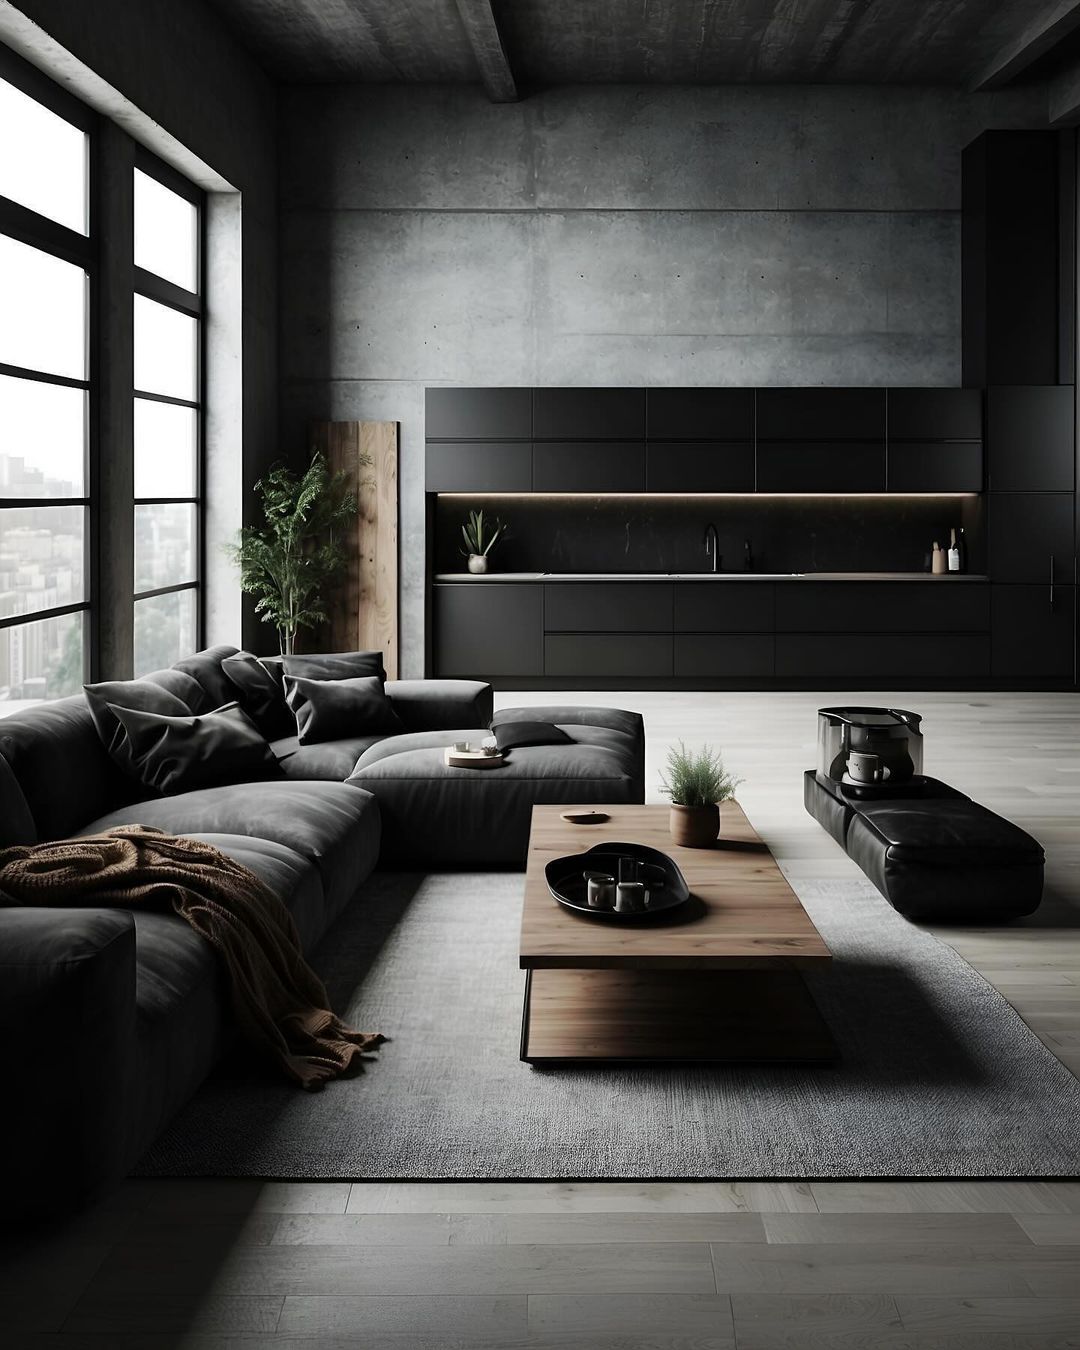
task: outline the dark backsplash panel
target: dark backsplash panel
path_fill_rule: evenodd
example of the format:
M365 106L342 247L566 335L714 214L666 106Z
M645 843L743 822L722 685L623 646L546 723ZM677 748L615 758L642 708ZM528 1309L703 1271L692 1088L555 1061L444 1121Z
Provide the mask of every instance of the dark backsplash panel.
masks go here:
M500 571L549 572L693 572L710 570L702 542L707 523L717 527L723 572L744 571L744 541L750 539L755 572L820 572L929 571L933 540L947 546L950 526L964 526L969 555L967 571L986 571L982 498L894 497L769 497L709 498L505 496L440 496L435 504L435 572L465 571L460 526L473 506L510 523L510 535L493 553L494 568Z

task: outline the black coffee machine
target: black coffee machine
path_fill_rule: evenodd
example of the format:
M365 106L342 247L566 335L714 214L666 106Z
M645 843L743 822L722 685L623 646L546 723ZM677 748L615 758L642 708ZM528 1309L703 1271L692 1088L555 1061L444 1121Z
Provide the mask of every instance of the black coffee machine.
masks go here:
M916 795L922 786L923 740L920 728L921 716L906 710L862 707L820 709L818 715L818 772L836 781L845 795L860 799Z

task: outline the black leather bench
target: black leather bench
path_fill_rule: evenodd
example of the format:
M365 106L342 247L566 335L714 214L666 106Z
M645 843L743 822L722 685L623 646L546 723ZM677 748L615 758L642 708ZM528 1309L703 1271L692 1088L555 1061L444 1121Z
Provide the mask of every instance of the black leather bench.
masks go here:
M804 803L807 810L847 852L894 907L908 919L919 922L996 923L1033 913L1041 901L1045 853L1039 843L1022 829L935 778L915 779L916 795L873 800L849 800L837 782L810 769L804 773Z

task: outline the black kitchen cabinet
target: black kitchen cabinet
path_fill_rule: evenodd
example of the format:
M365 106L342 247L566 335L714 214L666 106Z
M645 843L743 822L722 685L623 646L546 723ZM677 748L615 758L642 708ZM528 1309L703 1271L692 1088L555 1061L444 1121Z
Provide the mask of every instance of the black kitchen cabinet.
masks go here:
M887 423L889 440L929 441L934 440L982 440L983 433L982 390L975 388L946 388L907 387L887 389Z
M772 634L676 633L674 641L674 676L681 679L698 678L709 680L770 679L774 676L775 656L775 642Z
M740 633L773 632L775 618L775 585L770 582L749 581L743 582L725 580L714 582L679 582L674 585L674 626L677 633Z
M993 587L992 620L992 675L994 679L1017 681L1057 680L1071 682L1074 674L1075 644L1076 590L1073 585L1055 585L1052 593L1049 585L1000 584Z
M990 627L990 586L976 581L958 581L946 577L909 582L821 582L803 581L776 585L776 626L777 632L855 634L899 634L988 632Z
M428 442L426 446L426 490L430 492L529 492L532 487L532 442L497 442L485 441L463 442Z
M665 442L649 442L646 452L646 490L650 492L689 493L752 492L755 486L755 459L753 443L693 442L685 443Z
M989 486L992 491L1073 491L1075 464L1074 391L1071 385L993 387L987 391L988 416L987 420L989 472Z
M643 441L629 442L572 442L535 443L533 449L533 490L539 492L584 492L639 493L645 490L645 447Z
M899 493L948 493L957 492L978 493L983 489L983 446L977 442L890 442L887 457L887 489Z
M779 679L804 681L822 679L842 681L849 685L860 680L927 680L933 686L987 678L990 674L990 634L886 634L875 632L852 632L844 634L777 633L775 674Z
M436 667L438 676L479 678L536 676L543 674L543 589L536 584L475 581L435 586L435 633Z
M533 435L538 439L596 440L600 439L623 440L643 439L645 435L645 390L631 388L540 388L533 391Z
M490 440L527 439L532 436L532 390L528 388L461 388L440 387L426 389L426 439L486 439Z
M662 582L569 582L544 585L544 628L549 632L659 632L671 634L672 625L673 585Z
M839 440L884 441L886 433L886 392L879 388L764 388L757 391L757 437L761 440L835 441Z
M671 635L633 633L617 634L549 634L544 640L544 675L550 677L592 680L601 679L610 680L652 678L671 678L673 669Z
M989 567L993 582L1023 582L1035 584L1049 584L1052 572L1056 581L1066 584L1074 581L1074 498L1072 493L999 493L990 493L988 512Z
M647 436L649 440L753 441L754 435L754 390L749 388L660 388L647 390Z
M757 491L762 492L787 493L838 493L883 492L886 486L886 455L884 442L791 442L767 443L759 441L757 453Z

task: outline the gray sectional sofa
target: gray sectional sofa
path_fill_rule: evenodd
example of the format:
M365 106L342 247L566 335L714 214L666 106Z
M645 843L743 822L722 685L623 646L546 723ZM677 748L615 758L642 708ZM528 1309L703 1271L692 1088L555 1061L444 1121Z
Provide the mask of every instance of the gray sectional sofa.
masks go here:
M308 953L347 905L363 902L363 884L378 862L414 865L522 865L533 803L631 802L644 800L643 726L639 715L619 710L575 707L503 710L500 721L548 719L564 727L570 744L516 748L498 771L449 770L442 749L460 738L485 735L493 722L491 687L472 681L390 681L384 686L404 731L303 746L293 737L273 742L280 777L155 797L116 766L100 740L82 695L0 719L0 847L97 832L122 823L141 823L206 840L250 867L287 903ZM6 1102L0 1117L0 1148L9 1200L38 1208L82 1199L127 1171L203 1080L232 1039L228 994L215 958L202 939L170 912L0 907L0 1041ZM237 698L220 665L236 649L218 646L145 678L186 697L193 713L207 712Z

